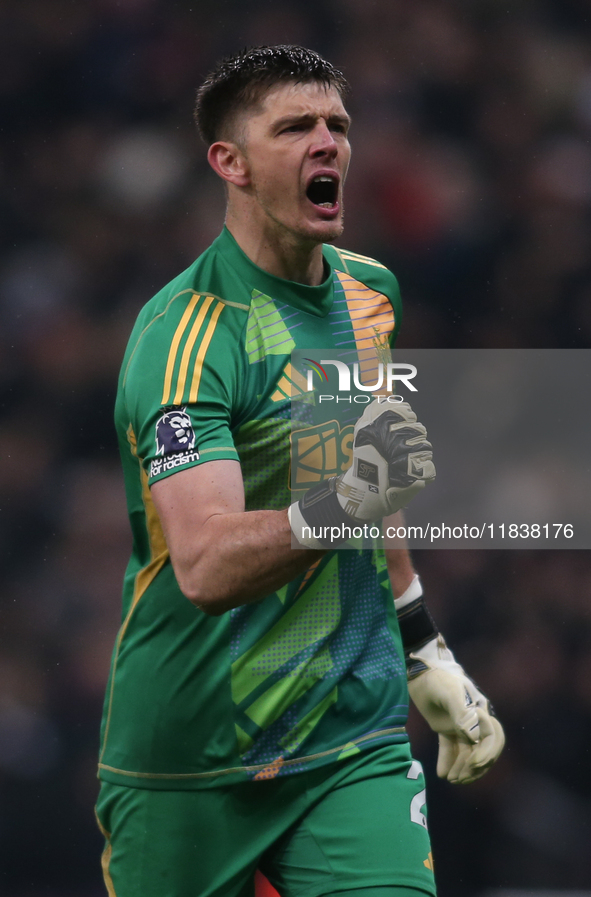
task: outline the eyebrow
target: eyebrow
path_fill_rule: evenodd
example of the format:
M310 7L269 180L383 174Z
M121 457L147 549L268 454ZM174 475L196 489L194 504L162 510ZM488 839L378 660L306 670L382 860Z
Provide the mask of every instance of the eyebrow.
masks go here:
M292 123L310 121L314 121L319 118L323 118L325 116L306 112L298 114L290 114L282 117L273 122L272 127L274 131ZM339 123L350 127L352 121L351 117L346 113L344 114L336 113L327 117L327 122L332 123Z

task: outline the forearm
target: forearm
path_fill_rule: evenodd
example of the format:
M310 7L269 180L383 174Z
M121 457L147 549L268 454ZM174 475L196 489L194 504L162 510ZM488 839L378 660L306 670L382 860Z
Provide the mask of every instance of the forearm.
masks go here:
M386 547L386 558L390 582L395 600L399 598L407 589L416 575L405 539L397 538L394 543L397 547ZM398 531L404 524L404 516L402 511L398 511L396 514L384 520L384 530L390 527Z
M406 590L413 580L416 574L409 553L407 549L386 549L386 557L390 582L395 600L399 598Z
M263 510L212 515L201 527L198 541L188 540L185 547L178 550L172 561L181 590L192 603L210 615L218 615L237 606L254 602L273 592L290 581L322 556L324 552L292 548L292 534L286 512Z

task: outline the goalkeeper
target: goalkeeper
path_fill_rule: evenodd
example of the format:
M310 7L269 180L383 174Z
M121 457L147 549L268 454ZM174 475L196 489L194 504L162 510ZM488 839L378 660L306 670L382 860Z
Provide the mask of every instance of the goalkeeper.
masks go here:
M370 403L354 428L352 465L332 478L319 468L304 496L295 502L290 493L290 399L301 392L303 376L290 364L293 349L363 350L376 338L393 345L401 313L397 279L379 262L333 246L343 230L343 188L350 157L343 74L311 50L281 46L250 49L220 63L199 89L196 116L212 167L226 187L227 209L224 231L194 263L157 294L140 313L123 362L117 397L116 418L133 540L132 556L124 579L122 624L114 649L102 724L97 816L106 840L102 869L109 894L128 897L251 897L255 869L261 868L284 897L418 897L435 893L422 769L412 757L405 727L409 692L441 740L437 772L455 782L468 782L484 773L500 753L504 737L487 701L450 654L423 601L420 583L404 551L339 551L333 532L346 525L376 521L404 506L435 477L428 434L407 404Z

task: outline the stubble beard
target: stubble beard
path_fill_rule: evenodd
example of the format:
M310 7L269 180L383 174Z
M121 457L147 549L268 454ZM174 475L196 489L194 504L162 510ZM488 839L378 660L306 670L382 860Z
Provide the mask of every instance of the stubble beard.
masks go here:
M295 225L296 226L283 225L278 221L279 226L284 228L285 232L290 234L294 242L309 246L320 245L324 243L332 243L339 239L343 232L344 228L344 209L341 200L341 212L338 221L332 222L326 222L324 227L320 232L312 226L308 227Z
M341 212L339 220L335 225L334 232L324 238L323 242L332 243L341 237L344 230L344 209L341 202Z
M254 194L260 208L271 223L281 243L286 241L303 249L310 249L323 243L333 243L342 235L344 228L344 207L341 195L338 199L340 206L340 215L338 220L334 222L324 222L325 226L330 225L320 234L313 226L307 227L296 222L292 224L281 219L273 210L272 206L267 203L263 192L259 190L257 184L253 184Z

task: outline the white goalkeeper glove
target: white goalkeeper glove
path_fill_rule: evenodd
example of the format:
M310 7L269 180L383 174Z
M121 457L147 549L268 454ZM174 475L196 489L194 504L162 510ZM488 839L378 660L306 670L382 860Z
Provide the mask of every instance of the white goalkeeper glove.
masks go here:
M453 783L469 783L484 775L501 754L505 741L503 729L493 713L490 703L456 661L440 633L439 634L424 645L408 654L408 689L413 702L430 726L439 736L439 749L437 765L437 775Z
M382 398L377 398L367 406L354 428L352 464L345 473L322 482L308 490L302 499L289 508L289 518L292 530L300 543L315 549L335 547L351 536L341 534L361 523L373 523L407 505L412 498L436 477L431 444L427 439L425 427L418 421L408 402L392 404Z
M424 601L420 579L416 574L405 592L394 601L406 658L409 693L414 704L433 730L439 734L437 774L453 783L468 783L482 776L500 755L505 741L503 730L495 716L490 703L456 661L440 633Z

